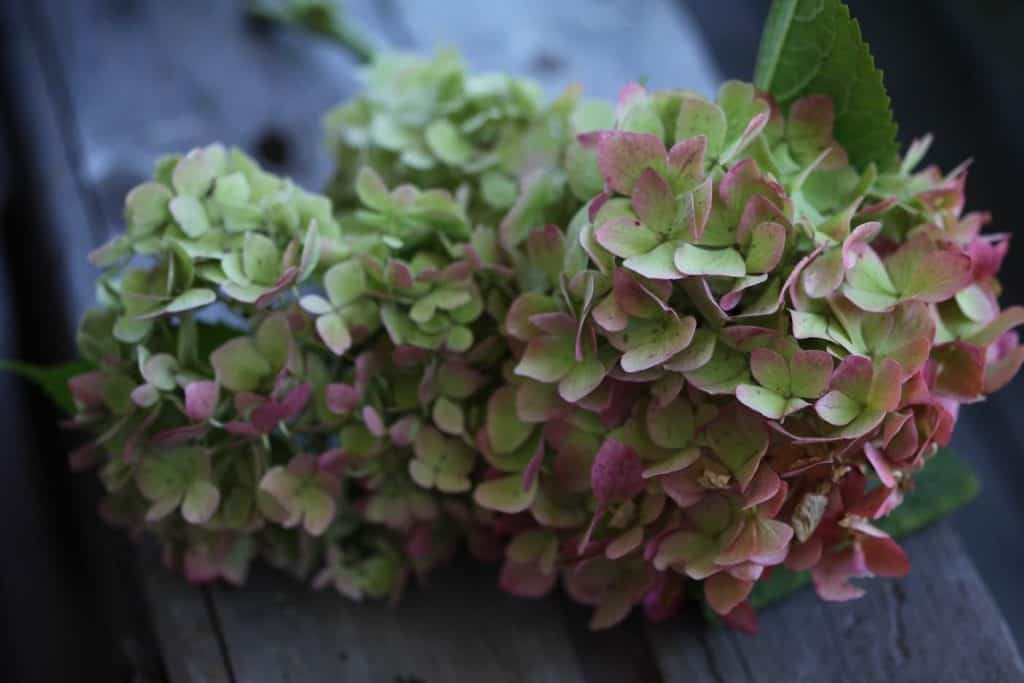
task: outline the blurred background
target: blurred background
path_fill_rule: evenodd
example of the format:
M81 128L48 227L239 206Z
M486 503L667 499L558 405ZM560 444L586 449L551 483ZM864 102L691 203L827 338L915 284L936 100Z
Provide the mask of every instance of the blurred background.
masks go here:
M244 2L230 0L0 0L0 356L48 364L73 357L73 322L92 298L92 277L84 254L120 227L122 195L147 174L156 155L217 139L244 147L273 169L316 189L326 180L330 163L320 141L319 115L357 90L354 58L336 46L246 15ZM94 513L98 490L92 476L73 476L65 465L70 439L55 428L59 417L46 400L19 380L0 374L0 542L1 661L14 680L161 680L160 664L140 591L131 541L105 527ZM346 4L352 22L381 45L425 51L438 44L454 44L475 69L502 69L537 77L551 94L570 81L581 80L592 94L611 97L627 79L644 79L653 87L676 85L711 93L723 76L750 79L767 0L624 0L498 3L439 0L352 0ZM1024 218L1020 181L1024 176L1024 137L1018 132L1024 99L1020 76L1024 66L1024 3L1019 0L848 0L886 77L903 144L930 131L937 137L930 159L948 170L971 157L967 209L987 209L995 216L990 230L1016 233ZM982 482L982 495L952 519L970 553L1020 643L1024 646L1024 599L1019 578L1024 559L1024 381L1019 378L998 396L963 412L953 446L973 464ZM1004 305L1024 303L1024 245L1016 244L1003 270Z

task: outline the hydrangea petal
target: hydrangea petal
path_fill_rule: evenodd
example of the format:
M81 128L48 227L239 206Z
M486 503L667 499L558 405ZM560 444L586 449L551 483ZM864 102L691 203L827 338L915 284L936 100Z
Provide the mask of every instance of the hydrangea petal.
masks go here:
M691 316L681 318L671 315L656 323L644 327L629 341L630 347L621 357L620 363L624 371L631 373L640 372L656 366L667 361L685 348L690 343L696 328L696 320Z
M486 428L491 446L497 454L510 453L520 447L529 437L533 430L533 426L524 422L519 419L516 408L516 390L510 386L506 386L493 393L487 403Z
M658 239L655 233L637 219L627 216L617 216L600 225L594 234L599 244L613 254L623 258L628 258L647 253L658 245Z
M515 374L542 382L550 383L559 381L569 373L576 364L573 338L566 335L562 337L550 336L537 337L530 341L522 357L515 368Z
M648 133L640 133L621 131L616 131L604 137L599 144L599 163L602 174L610 187L617 192L624 195L630 195L636 183L644 169L652 168L657 171L665 168L667 153L661 139Z
M205 524L212 517L220 502L220 492L210 481L197 481L189 487L183 499L181 510L183 518L191 524Z
M209 420L215 411L219 396L219 386L213 381L194 381L185 386L185 414L191 420L199 422Z
M699 247L685 242L676 251L674 257L675 266L682 274L691 276L704 275L708 276L741 277L746 274L746 268L743 257L734 249L726 248L720 249Z
M523 478L519 475L512 475L485 481L476 487L473 494L474 501L483 508L509 514L516 514L527 510L534 501L537 491L537 482L535 481L528 487L523 487Z

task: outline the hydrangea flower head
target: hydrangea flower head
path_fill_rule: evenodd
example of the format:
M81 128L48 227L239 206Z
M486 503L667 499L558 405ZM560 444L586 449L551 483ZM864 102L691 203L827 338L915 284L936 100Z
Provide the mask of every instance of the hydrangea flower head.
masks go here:
M160 161L153 176L126 197L126 233L96 252L101 306L83 318L78 346L96 368L72 380L77 424L95 435L74 461L99 464L111 519L158 536L170 561L192 579L241 581L257 556L352 597L396 597L408 580L447 560L462 542L480 559L502 562L499 585L518 596L539 597L562 582L571 598L594 607L593 627L610 627L638 606L654 620L679 611L688 584L699 584L710 608L745 629L752 623L750 592L779 566L810 570L821 598L844 601L864 592L851 578L905 575L908 558L876 524L913 489L914 476L950 438L959 409L1008 383L1024 359L1016 334L1024 308L999 309L997 272L1009 246L1006 234L981 232L989 216L964 212L966 170L917 169L929 141L912 144L899 168L854 167L835 137L833 101L817 94L781 106L751 85L728 81L713 99L682 90L652 92L629 83L615 105L585 99L574 87L547 105L534 84L506 76L469 76L452 53L429 60L385 56L366 70L367 93L329 113L326 128L339 167L327 199L264 171L241 152L214 145Z

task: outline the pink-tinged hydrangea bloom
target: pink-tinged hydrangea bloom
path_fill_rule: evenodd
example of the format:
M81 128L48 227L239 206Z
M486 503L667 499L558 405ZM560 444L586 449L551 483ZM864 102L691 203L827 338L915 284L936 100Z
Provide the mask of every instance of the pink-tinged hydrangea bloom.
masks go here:
M192 580L241 582L256 556L355 598L396 598L407 581L446 561L463 540L475 557L501 563L498 585L517 596L540 597L562 584L571 598L594 607L592 627L611 627L638 606L654 621L674 617L697 582L708 605L737 630L757 629L749 595L779 566L810 571L821 598L846 601L864 592L857 578L905 575L909 559L874 523L900 505L918 473L950 438L960 409L1008 383L1024 362L1017 334L1024 308L999 309L997 274L1009 246L1007 234L982 232L988 214L964 212L966 171L915 170L928 145L916 142L896 170L855 169L833 134L834 104L822 95L799 99L784 109L748 84L728 82L713 101L687 91L651 92L629 83L615 105L582 99L576 88L545 105L533 84L515 78L467 78L456 57L447 53L431 61L387 56L367 69L371 94L341 106L328 116L329 139L340 163L330 199L305 192L217 144L159 162L154 176L126 198L127 233L93 254L106 267L104 307L84 317L78 343L96 368L71 380L77 424L96 436L72 457L77 467L100 463L108 519L161 537L168 561Z

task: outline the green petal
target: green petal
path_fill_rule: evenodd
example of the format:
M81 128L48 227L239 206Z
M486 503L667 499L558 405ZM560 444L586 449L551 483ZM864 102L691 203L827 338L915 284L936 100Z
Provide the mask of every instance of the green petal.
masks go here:
M698 275L740 277L746 275L746 268L743 257L734 248L719 249L705 248L686 243L679 247L674 256L675 265L680 272L686 275Z
M231 391L253 391L259 389L272 375L273 369L249 338L242 337L230 340L212 353L210 360L220 384Z
M646 413L646 421L648 434L651 440L659 447L673 450L682 448L690 442L694 435L695 425L693 411L689 402L684 399L679 399L662 408L658 407L657 403L653 401L649 403Z
M216 301L216 296L215 292L209 289L199 288L195 288L186 291L179 295L163 308L164 312L172 314L192 310L206 306Z
M574 403L587 396L601 384L606 374L605 365L595 358L587 358L582 362L574 364L569 373L562 378L558 386L558 394L567 402Z
M444 397L440 397L435 401L432 412L432 417L434 422L443 432L454 435L462 434L464 430L464 414L459 404L453 402Z
M766 388L749 384L740 384L735 391L736 397L739 402L766 417L777 420L785 416L787 409L787 402L786 398Z
M723 344L716 344L710 360L698 369L684 373L688 382L707 393L714 394L733 394L737 386L748 381L749 377L747 357L742 353L734 350Z
M260 324L254 341L257 349L276 370L285 366L291 353L293 340L289 323L285 313L276 313L269 316Z
M222 145L216 144L204 148L194 149L176 163L172 176L172 183L179 194L201 197L210 189L214 179L224 168L226 157L225 150Z
M833 361L831 355L824 351L802 350L796 352L790 360L790 382L792 395L808 399L815 399L821 396L825 391L833 371Z
M632 207L641 221L645 224L658 232L663 233L673 227L677 214L677 205L676 198L671 186L658 172L651 168L646 168L640 175L632 192Z
M324 274L324 285L329 299L334 306L339 307L346 305L364 294L367 290L366 275L361 265L355 261L346 261L333 266Z
M726 121L725 114L719 106L698 95L686 94L682 97L676 124L675 138L678 142L701 134L707 139L707 155L712 158L717 158L722 150L726 131Z
M529 488L524 489L522 475L517 474L486 481L478 485L473 495L475 503L483 508L509 514L515 514L527 510L534 501L537 491L537 483L536 478Z
M191 524L204 524L209 521L215 512L220 502L220 492L210 481L197 481L188 488L181 505L181 513L185 520Z
M393 202L386 186L380 176L370 166L363 166L357 176L355 186L357 195L362 203L369 208L379 211L385 211L392 208Z
M789 365L784 357L774 350L765 348L753 349L751 356L751 368L752 374L759 384L777 394L784 396L789 396L791 392L790 387L791 383Z
M210 228L210 224L204 208L197 198L187 195L179 195L170 201L169 208L174 220L186 235L192 238L198 238L205 234Z
M433 488L436 478L436 471L434 467L419 459L411 459L408 463L408 471L410 476L417 485L425 489L429 489Z
M178 363L175 357L166 353L159 353L146 358L141 364L140 373L145 381L163 391L170 391L176 388L175 376L178 370Z
M494 453L501 454L509 453L515 450L525 442L534 429L533 425L522 422L518 416L516 408L516 391L514 387L506 386L493 393L488 402L486 421L487 435Z
M309 488L302 492L301 504L303 512L303 526L308 533L313 536L319 536L323 534L334 518L336 510L336 505L333 499L325 492L316 488Z
M660 460L646 468L643 473L643 478L647 479L668 474L682 470L688 467L699 459L701 455L701 451L699 447L693 447L682 450L664 460Z
M747 271L751 273L766 273L772 271L779 264L785 248L786 234L785 228L778 223L770 222L764 222L755 226L752 231L745 261Z
M644 254L655 248L659 243L657 235L637 219L630 216L616 216L598 226L594 234L596 241L603 247L616 256L627 258Z
M691 316L680 318L673 315L667 315L658 320L633 322L622 334L622 338L629 347L620 360L621 367L627 372L639 372L649 369L667 361L686 347L693 337L697 321Z
M644 277L652 279L679 279L683 277L675 265L675 257L676 247L675 243L665 243L646 253L627 258L623 263L624 267Z
M445 338L445 347L449 350L458 353L467 351L472 345L474 341L474 337L470 328L462 326L457 326L450 330Z
M351 347L352 341L351 335L343 319L336 313L319 316L316 321L316 328L321 339L328 348L336 355L342 355Z
M153 321L150 319L139 319L123 316L116 319L112 332L113 336L120 341L129 344L137 343L146 337L153 327Z
M247 204L251 196L251 188L244 174L240 172L235 172L217 178L214 189L214 197L217 202L231 206L243 206Z
M734 419L717 419L710 424L706 432L709 443L719 461L727 467L744 489L750 481L769 445L769 436L760 418L742 413L738 413Z
M135 187L128 194L125 201L125 217L129 232L135 235L143 235L151 233L165 223L168 218L168 205L172 197L170 190L163 184L150 181Z
M541 336L535 338L529 342L522 358L516 366L514 371L517 375L548 383L557 382L567 375L576 363L573 341L572 337Z
M449 120L438 120L429 125L425 132L425 139L432 152L440 159L450 165L460 165L469 161L473 154L474 149Z
M830 424L837 426L843 426L852 422L861 412L862 406L858 403L841 392L833 390L827 393L815 403L815 410L820 417Z
M253 282L264 285L269 285L274 283L280 275L281 269L281 254L277 247L271 239L259 233L251 232L246 234L243 250L243 268L246 276Z

